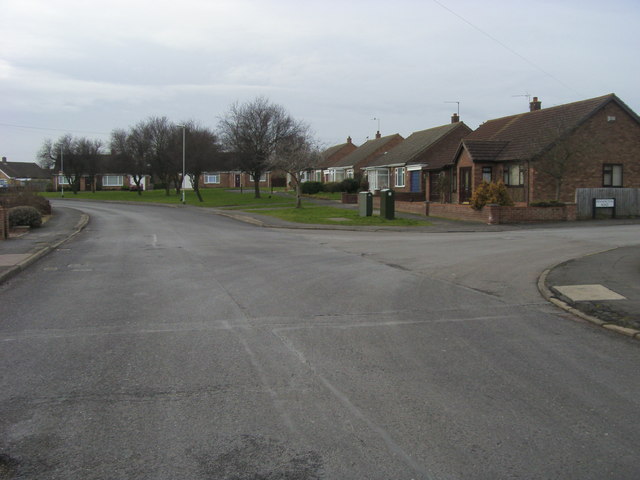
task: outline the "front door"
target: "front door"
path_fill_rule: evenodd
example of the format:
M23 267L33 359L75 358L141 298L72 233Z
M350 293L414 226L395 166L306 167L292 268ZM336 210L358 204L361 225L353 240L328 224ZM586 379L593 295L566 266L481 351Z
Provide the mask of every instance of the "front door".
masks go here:
M410 171L410 191L413 192L421 192L421 172L420 170L416 170L414 171Z
M239 174L235 174L234 179L234 186L237 188L241 187L241 175Z
M472 185L471 181L472 175L472 167L463 167L465 168L460 168L459 173L460 180L459 189L459 203L467 203L471 200L472 190Z

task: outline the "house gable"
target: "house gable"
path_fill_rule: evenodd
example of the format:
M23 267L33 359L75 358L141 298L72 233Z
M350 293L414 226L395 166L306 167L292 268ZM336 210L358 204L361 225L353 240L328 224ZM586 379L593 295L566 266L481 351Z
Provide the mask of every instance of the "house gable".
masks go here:
M352 169L356 171L364 167L378 155L393 148L404 140L402 136L398 134L394 134L388 136L377 138L366 142L334 165L333 168L348 169Z

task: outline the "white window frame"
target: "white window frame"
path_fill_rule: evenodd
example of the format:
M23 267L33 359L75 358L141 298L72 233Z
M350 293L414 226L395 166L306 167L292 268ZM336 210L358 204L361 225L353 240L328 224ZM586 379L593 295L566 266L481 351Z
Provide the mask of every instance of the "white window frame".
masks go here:
M617 188L622 187L623 183L623 164L603 164L603 187L608 188Z
M70 177L71 181L68 180L67 176L63 175L58 175L58 185L64 185L66 186L71 184L75 181L75 177L73 176Z
M102 186L105 187L122 187L124 184L124 177L121 175L103 175L102 178ZM111 183L111 179L115 179L115 182Z
M406 183L406 167L397 167L395 170L395 186L398 187L405 187Z
M506 186L524 186L524 168L519 164L511 164L504 167L503 176L503 181Z
M207 173L205 174L204 175L204 183L207 184L220 184L220 174L218 173Z

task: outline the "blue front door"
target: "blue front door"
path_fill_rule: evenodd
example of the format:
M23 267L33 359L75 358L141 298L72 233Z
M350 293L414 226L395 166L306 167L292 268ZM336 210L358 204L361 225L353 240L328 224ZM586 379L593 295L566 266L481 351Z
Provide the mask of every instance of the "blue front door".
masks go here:
M421 182L420 175L421 177L421 172L420 170L410 171L410 191L413 192L418 192L422 191L421 186Z

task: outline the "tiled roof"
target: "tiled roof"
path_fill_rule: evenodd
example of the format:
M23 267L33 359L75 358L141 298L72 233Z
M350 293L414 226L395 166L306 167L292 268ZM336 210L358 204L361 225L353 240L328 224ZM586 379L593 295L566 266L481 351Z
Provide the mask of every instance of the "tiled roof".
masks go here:
M378 157L372 162L367 166L383 166L405 164L417 160L415 159L449 133L463 125L462 123L453 123L420 131L413 133L401 143L386 155Z
M349 153L357 148L352 142L347 142L342 144L336 145L328 148L321 153L321 157L320 168L327 168L333 166L343 158ZM344 150L344 151L340 156L340 152Z
M363 164L377 153L381 152L387 144L397 139L403 139L399 134L394 134L383 137L369 140L334 165L334 167L351 168L357 168L365 166Z
M610 102L614 101L636 118L639 117L612 93L604 96L577 102L519 114L487 121L462 141L474 161L518 161L531 159L543 152L557 141L570 133L589 118Z
M9 178L21 178L44 179L50 178L51 173L47 170L42 168L35 163L21 162L0 162L0 171L4 172Z

